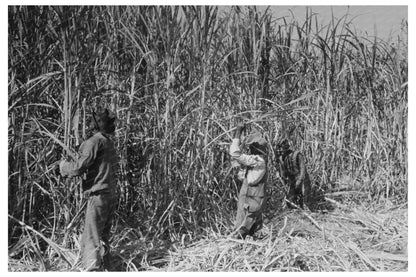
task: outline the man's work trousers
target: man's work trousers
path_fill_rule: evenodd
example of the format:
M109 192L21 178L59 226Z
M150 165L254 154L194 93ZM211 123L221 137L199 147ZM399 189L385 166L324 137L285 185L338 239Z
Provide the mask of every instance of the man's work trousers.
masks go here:
M110 237L111 222L117 201L117 197L112 193L105 193L107 194L89 195L85 221L85 225L81 240L81 252L83 265L87 271L102 270L103 257L105 253L103 242L108 247L109 235Z
M299 186L296 186L296 176L292 176L288 178L289 190L287 197L288 200L298 206L299 208L304 209L304 204L308 205L310 200L311 186L311 184L310 179L308 174L306 174L304 179L300 184ZM294 208L291 204L287 204L289 208Z
M249 186L246 179L244 179L239 195L237 207L237 212L235 225L235 229L238 230L238 234L243 238L247 235L253 235L254 233L262 228L263 220L262 214L264 198L264 181L258 184L253 186Z

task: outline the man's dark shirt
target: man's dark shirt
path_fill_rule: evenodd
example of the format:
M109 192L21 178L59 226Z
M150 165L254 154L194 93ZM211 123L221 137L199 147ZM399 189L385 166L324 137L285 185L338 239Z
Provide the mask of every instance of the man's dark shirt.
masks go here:
M64 176L80 176L84 173L86 173L86 178L83 183L83 190L86 191L93 192L105 190L108 191L114 191L117 183L115 174L118 161L116 150L111 139L101 132L98 132L80 145L80 156L77 161L69 162L64 162L61 166L61 174Z

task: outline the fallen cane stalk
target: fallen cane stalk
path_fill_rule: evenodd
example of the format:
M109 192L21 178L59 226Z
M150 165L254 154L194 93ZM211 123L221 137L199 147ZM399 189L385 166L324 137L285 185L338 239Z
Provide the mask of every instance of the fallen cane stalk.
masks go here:
M68 257L65 254L63 249L57 244L43 235L43 234L36 230L32 227L19 220L15 218L9 214L8 217L16 222L23 228L30 231L41 238L52 247L59 256L71 267L72 267L74 262Z
M351 208L334 200L325 196L325 201L327 201L335 205L339 208L341 208L347 210L351 210Z
M307 217L315 227L316 227L321 231L324 229L309 215L306 211L302 209L298 206L287 199L285 199L286 202L292 205L297 209L301 211L303 215Z

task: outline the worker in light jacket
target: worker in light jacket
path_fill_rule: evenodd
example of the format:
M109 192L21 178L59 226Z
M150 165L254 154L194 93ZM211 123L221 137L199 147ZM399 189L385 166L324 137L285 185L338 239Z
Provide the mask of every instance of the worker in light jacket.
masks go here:
M260 133L256 131L247 136L244 140L244 145L248 146L249 154L243 154L240 148L240 138L245 126L239 123L236 130L230 146L230 154L233 165L239 167L238 177L242 182L238 200L235 228L236 233L235 237L243 239L248 235L253 236L255 232L262 228L263 220L263 207L265 200L265 189L267 181L267 142Z

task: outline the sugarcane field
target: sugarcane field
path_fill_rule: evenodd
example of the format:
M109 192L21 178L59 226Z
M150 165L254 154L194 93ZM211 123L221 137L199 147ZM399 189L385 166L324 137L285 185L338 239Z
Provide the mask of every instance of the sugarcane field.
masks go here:
M64 6L8 5L8 185L7 190L8 272L252 272L409 272L408 253L408 6L194 6L186 5L160 6L140 5L112 6Z

